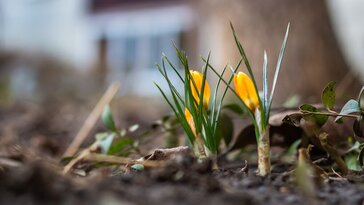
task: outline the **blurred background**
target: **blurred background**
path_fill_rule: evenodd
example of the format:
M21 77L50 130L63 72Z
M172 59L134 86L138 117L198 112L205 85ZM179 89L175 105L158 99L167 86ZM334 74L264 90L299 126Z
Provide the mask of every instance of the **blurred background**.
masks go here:
M173 44L187 52L191 68L200 69L203 65L201 57L206 57L211 50L211 63L217 68L221 69L226 65L235 65L240 59L228 21L233 23L256 75L260 83L264 49L268 54L269 76L271 80L288 21L291 23L290 35L276 91L274 106L289 105L296 108L299 103L320 103L320 95L323 87L332 80L337 80L337 96L339 103L356 97L364 80L364 25L364 0L329 0L325 1L309 0L253 0L60 0L0 0L0 156L4 155L3 151L24 140L24 148L36 147L43 151L56 155L62 154L110 83L117 81L121 86L118 96L112 102L113 113L117 124L124 129L138 122L142 130L150 130L153 123L164 115L171 112L153 83L157 82L163 89L167 86L154 65L160 62L162 51L178 66L178 61L174 52ZM95 130L99 131L106 130L100 122ZM211 74L208 79L212 85L215 79ZM246 71L242 65L240 71ZM93 140L91 133L88 140Z
M280 106L294 95L298 102L319 102L321 90L330 81L334 80L338 81L337 98L345 100L357 94L364 79L364 27L362 23L364 19L364 2L360 0L330 0L326 1L308 0L279 0L275 1L261 0L197 0L0 0L0 104L10 104L16 102L35 102L49 106L71 100L78 101L80 107L95 103L108 85L114 81L120 82L121 87L119 95L124 107L128 105L136 107L152 103L160 106L165 104L153 83L156 82L166 87L154 64L159 63L163 51L174 63L178 64L174 51L173 44L187 52L191 68L200 69L203 64L200 57L212 52L211 61L215 67L222 68L226 65L235 65L240 59L229 26L229 21L233 22L259 81L261 74L264 49L268 54L269 75L272 79L278 54L288 22L292 23L290 35L276 94L275 105ZM143 107L143 115L156 109L153 105Z
M111 81L119 81L121 85L120 96L160 96L152 82L157 82L163 85L163 81L155 66L160 60L163 51L173 62L177 63L173 44L188 52L191 68L200 69L203 64L200 58L212 50L212 64L221 69L225 65L234 65L240 60L229 26L229 20L234 24L257 76L260 76L263 59L263 51L267 50L270 70L274 70L277 57L287 24L291 21L291 31L286 54L277 90L277 103L281 103L293 95L298 96L306 101L314 101L319 99L321 89L331 80L337 80L339 96L346 98L354 95L364 79L364 65L362 61L364 54L363 2L359 0L339 0L319 1L279 0L274 2L265 0L230 0L224 1L210 0L75 0L0 0L0 95L2 101L63 99L68 97L85 98L100 94Z

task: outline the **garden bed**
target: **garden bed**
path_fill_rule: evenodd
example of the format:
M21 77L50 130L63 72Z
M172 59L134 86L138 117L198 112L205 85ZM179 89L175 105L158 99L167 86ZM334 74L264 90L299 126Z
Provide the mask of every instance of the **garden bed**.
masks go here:
M294 176L295 164L278 162L272 163L272 173L266 177L256 176L256 162L249 159L247 165L244 158L232 161L220 160L220 168L213 167L212 159L200 162L188 152L178 154L160 167L148 168L142 171L130 169L129 165L97 167L94 163L84 162L66 176L62 175L62 167L58 160L61 153L67 147L67 143L73 136L74 132L70 126L50 126L51 121L44 116L44 110L17 105L10 109L2 110L1 125L11 126L10 122L16 129L7 134L16 132L18 137L5 136L4 127L2 127L0 183L0 204L202 204L314 204L362 204L364 200L364 190L363 177L361 172L343 177L332 175L325 180L315 182L314 197L306 195L297 184ZM53 112L61 117L61 113ZM40 126L34 126L34 122ZM4 138L8 138L7 143ZM22 117L23 121L18 117Z

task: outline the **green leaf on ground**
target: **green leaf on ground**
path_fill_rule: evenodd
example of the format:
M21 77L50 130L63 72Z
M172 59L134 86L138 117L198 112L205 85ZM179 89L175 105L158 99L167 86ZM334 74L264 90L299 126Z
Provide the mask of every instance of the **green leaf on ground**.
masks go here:
M299 140L294 141L289 147L286 153L289 156L294 156L297 152L299 146L301 145L302 139L297 139Z
M352 153L353 154L347 154L344 159L345 163L350 170L359 171L363 170L362 169L357 158L356 154Z
M130 132L134 132L139 129L139 124L133 124L135 125L130 126L128 130Z
M108 152L109 155L114 155L122 151L128 146L131 145L129 146L133 145L134 142L135 141L129 138L122 138L122 139L115 141L111 146Z
M143 171L144 169L144 165L140 164L135 164L130 167L133 169L139 171Z
M364 164L363 161L364 163L364 147L362 143L360 151L358 155L357 160L359 162L360 166L362 166L363 168Z
M115 133L97 133L95 137L97 141L98 141L101 149L101 151L103 154L107 154L108 153L113 141L114 137L115 137Z

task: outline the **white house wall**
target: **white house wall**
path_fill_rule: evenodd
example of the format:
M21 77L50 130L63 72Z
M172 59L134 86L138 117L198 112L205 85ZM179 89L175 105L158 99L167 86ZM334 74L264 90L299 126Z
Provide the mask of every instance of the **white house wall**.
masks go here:
M54 56L71 64L80 69L87 69L94 63L95 55L95 45L87 15L87 0L47 0L43 1L35 0L0 0L0 48L6 49L30 52L39 52Z

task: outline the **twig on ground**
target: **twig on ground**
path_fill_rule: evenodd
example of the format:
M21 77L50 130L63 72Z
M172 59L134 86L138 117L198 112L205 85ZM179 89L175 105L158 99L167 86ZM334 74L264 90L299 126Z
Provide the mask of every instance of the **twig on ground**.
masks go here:
M83 160L86 157L91 154L91 152L96 150L99 146L99 144L100 143L96 142L89 147L81 152L76 158L71 160L64 168L62 174L65 175L79 162Z
M99 162L115 164L123 164L128 165L141 164L146 167L160 167L165 165L167 161L157 160L148 160L140 159L136 160L124 157L120 157L118 156L101 154L95 153L99 147L99 143L95 142L89 147L84 150L74 159L69 162L64 168L62 173L64 175L68 174L71 169L78 163L81 161L88 161Z
M332 159L334 160L341 171L343 176L346 176L349 172L349 170L343 159L341 157L337 150L332 147L332 145L330 145L327 138L328 138L328 134L324 132L319 135L319 139L321 144L325 151L327 151Z
M83 125L72 142L63 155L63 157L72 156L76 153L80 146L86 138L96 123L102 113L103 110L105 106L106 105L110 102L117 92L119 88L119 83L113 82L115 83L111 84L105 93L99 101L88 117L85 121Z
M18 167L22 165L23 164L18 161L12 159L0 157L0 167Z
M145 166L146 167L160 167L165 165L166 163L166 161L162 161L146 160L135 160L128 158L110 155L99 154L95 153L91 153L85 157L84 160L94 161L98 162L102 162L116 164L131 164L129 165L137 164L141 164Z
M249 169L248 165L248 161L246 160L244 160L245 165L241 168L240 172L244 172L247 173Z

